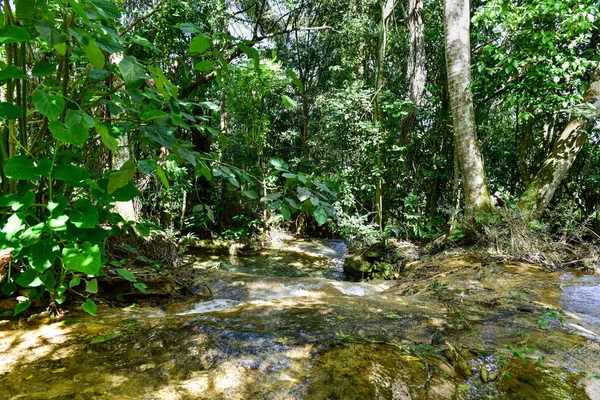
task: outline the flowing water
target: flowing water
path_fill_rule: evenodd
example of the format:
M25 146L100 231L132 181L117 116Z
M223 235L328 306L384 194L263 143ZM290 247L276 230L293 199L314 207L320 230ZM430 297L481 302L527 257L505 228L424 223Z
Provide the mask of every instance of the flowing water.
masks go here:
M333 241L291 242L275 249L237 257L198 250L190 253L199 274L215 296L209 301L190 300L167 303L163 308L136 306L120 309L100 307L97 318L77 313L60 322L0 320L0 399L488 399L600 399L600 332L597 276L550 275L534 267L517 264L484 264L463 258L407 267L400 281L346 282L341 267L344 243Z

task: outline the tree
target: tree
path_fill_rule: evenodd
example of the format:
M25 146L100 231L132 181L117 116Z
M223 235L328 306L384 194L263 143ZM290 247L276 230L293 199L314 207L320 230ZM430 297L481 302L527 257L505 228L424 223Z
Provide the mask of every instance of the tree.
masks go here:
M527 219L537 219L541 217L552 199L556 191L568 172L587 139L587 135L582 130L587 120L600 115L600 62L592 74L591 83L584 96L585 105L589 105L581 110L575 110L576 117L569 122L562 132L542 166L523 194L518 204Z
M494 208L487 188L483 164L483 159L477 139L472 93L470 87L471 81L470 58L470 17L468 0L446 0L444 4L445 20L446 56L449 94L451 107L454 133L454 143L459 161L465 195L465 211L467 219L492 212Z

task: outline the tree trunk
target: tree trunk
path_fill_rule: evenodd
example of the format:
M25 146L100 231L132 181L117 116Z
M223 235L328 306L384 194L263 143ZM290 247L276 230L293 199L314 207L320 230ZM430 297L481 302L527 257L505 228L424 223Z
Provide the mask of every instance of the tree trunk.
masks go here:
M448 84L454 131L454 141L459 161L463 182L465 197L465 213L468 221L475 217L494 211L488 191L484 174L483 159L477 141L472 94L470 87L471 78L470 63L470 24L469 4L468 0L445 0L445 29Z
M409 54L407 69L407 78L409 85L409 98L414 108L406 115L401 124L401 133L400 140L402 144L406 144L411 141L412 132L416 119L416 111L421 107L422 103L426 79L424 33L424 26L421 14L423 9L423 0L409 0L408 20Z
M600 62L592 77L592 82L584 96L585 101L592 106L594 110L593 115L587 115L587 118L579 117L569 122L554 145L552 151L543 163L540 169L521 197L518 205L526 219L533 220L541 217L552 199L555 192L567 174L577 155L586 141L586 134L580 131L587 119L600 114Z
M375 108L375 115L379 128L381 136L384 137L383 120L383 109L380 96L385 87L384 67L386 55L388 31L390 29L393 11L395 7L395 0L385 0L382 4L382 15L379 39L379 49L376 64L376 85ZM384 212L383 205L384 185L383 176L384 162L382 152L378 144L377 149L377 164L378 180L376 186L375 197L374 201L375 205L377 221L381 232L383 232Z

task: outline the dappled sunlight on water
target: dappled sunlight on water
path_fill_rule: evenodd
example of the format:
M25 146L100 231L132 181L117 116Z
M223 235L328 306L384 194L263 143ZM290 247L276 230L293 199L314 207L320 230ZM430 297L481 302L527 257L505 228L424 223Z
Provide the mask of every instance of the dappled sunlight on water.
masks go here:
M525 265L471 265L463 260L454 260L446 266L428 265L413 271L420 278L412 280L409 269L403 281L344 282L325 278L322 269L333 268L329 263L312 265L313 273L297 277L298 265L307 266L305 253L292 262L292 277L271 274L284 271L273 262L263 277L258 271L231 271L226 268L207 269L215 298L207 301L189 300L167 304L164 310L142 306L123 309L100 308L98 318L75 313L64 321L0 322L0 399L288 399L469 399L492 398L547 399L600 399L599 384L594 374L600 373L600 342L584 330L595 329L584 310L569 302L569 287L578 286L576 279L561 279ZM547 315L548 308L565 305L564 326ZM428 287L431 277L446 285L441 301ZM287 263L294 255L286 252L278 262ZM450 347L460 349L452 354Z

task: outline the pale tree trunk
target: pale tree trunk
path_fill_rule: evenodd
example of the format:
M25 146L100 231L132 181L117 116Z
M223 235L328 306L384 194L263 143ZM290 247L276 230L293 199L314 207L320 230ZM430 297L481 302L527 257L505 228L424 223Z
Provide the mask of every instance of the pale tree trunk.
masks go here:
M126 133L118 138L118 146L116 151L112 152L111 157L111 164L113 169L117 170L121 168L125 162L131 159L131 152L128 133ZM115 202L114 207L114 211L118 213L124 220L138 222L138 214L134 206L133 200L122 202ZM116 65L124 58L122 53L109 55L108 61L113 63ZM107 107L105 117L110 118L110 113ZM113 83L111 79L108 85L112 87Z
M407 25L409 40L409 55L407 67L407 80L409 84L409 99L414 107L406 116L401 123L401 133L400 140L402 144L406 144L411 140L412 132L416 119L415 109L417 110L421 107L422 103L426 79L424 35L424 26L421 14L423 9L423 0L409 0L408 21Z
M567 174L577 155L587 140L585 133L580 131L587 119L583 117L578 117L569 122L554 145L553 149L543 163L540 169L521 197L518 205L526 219L533 220L541 217L552 199L555 192ZM592 82L584 96L584 100L594 108L587 117L600 116L600 65L599 63L592 77Z
M383 108L381 102L381 94L385 87L384 67L386 55L388 34L391 24L393 11L395 6L395 0L385 0L382 4L382 15L379 39L379 50L376 62L376 85L375 108L375 117L378 123L381 135L384 136L383 127ZM377 160L378 180L376 186L375 199L375 205L377 220L381 233L383 231L384 214L383 201L383 173L384 163L381 150L378 144L377 151Z
M445 22L446 56L449 94L452 113L454 136L454 143L459 161L465 196L465 215L468 222L474 217L483 215L494 210L487 187L484 173L483 160L477 141L472 94L470 87L471 78L470 63L470 24L469 4L468 0L445 0Z

